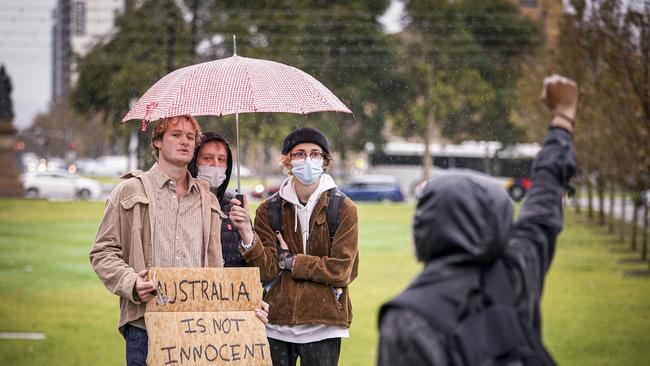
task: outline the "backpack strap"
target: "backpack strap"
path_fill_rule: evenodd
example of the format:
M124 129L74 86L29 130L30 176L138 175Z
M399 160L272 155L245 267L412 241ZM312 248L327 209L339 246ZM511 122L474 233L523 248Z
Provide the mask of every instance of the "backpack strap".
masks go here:
M284 233L283 227L282 210L282 203L283 201L278 192L275 192L272 196L268 198L269 219L271 227L274 232L277 231ZM280 245L279 244L276 238L276 244Z
M331 254L331 248L335 234L340 224L340 220L342 204L345 198L345 194L336 188L332 188L329 192L328 203L327 202L326 215L328 228L329 232L329 236L328 255Z
M331 247L334 236L340 224L340 220L342 205L346 195L337 188L333 188L329 191L329 195L326 210L326 218L329 234L328 254L331 253ZM268 198L269 217L271 228L275 231L279 231L284 234L283 226L282 207L283 200L280 196L278 191Z

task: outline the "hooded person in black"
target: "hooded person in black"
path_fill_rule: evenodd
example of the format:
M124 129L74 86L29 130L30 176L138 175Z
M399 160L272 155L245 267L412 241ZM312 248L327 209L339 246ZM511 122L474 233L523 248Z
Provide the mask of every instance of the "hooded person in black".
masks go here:
M225 138L219 132L205 132L201 141L195 148L194 156L187 168L192 176L205 179L210 182L210 189L218 199L224 213L229 214L232 205L231 200L235 197L234 193L226 191L228 186L232 171L233 165L232 153L229 145ZM238 249L241 239L241 235L233 224L229 217L222 221L221 234L222 250L225 267L242 267L247 265L240 253Z
M378 365L452 365L468 363L466 355L458 355L458 348L448 336L459 324L459 319L467 309L460 309L466 301L469 286L481 286L479 281L485 281L485 287L497 288L499 293L506 294L514 308L516 323L523 324L537 344L537 350L543 360L540 364L553 364L552 360L541 344L540 300L545 276L555 251L556 238L563 226L562 198L576 169L572 145L573 120L577 104L577 86L573 81L557 76L545 79L543 96L547 105L555 115L541 150L534 161L532 174L533 184L522 206L519 219L513 223L511 201L503 188L491 178L477 174L450 173L430 180L426 185L418 202L413 223L413 235L417 259L425 263L425 267L404 292L383 306L379 315L380 337L378 356ZM469 335L469 348L482 344L489 344L492 328ZM500 277L481 275L485 273L501 273ZM489 269L498 267L500 271Z

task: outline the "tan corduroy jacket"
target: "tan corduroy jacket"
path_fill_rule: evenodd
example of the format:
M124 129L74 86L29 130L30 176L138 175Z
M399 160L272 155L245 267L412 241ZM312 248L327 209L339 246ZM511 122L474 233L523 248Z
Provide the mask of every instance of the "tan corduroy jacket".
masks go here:
M306 256L303 250L301 229L294 232L295 218L293 205L283 200L282 206L284 231L283 237L294 256L293 271L283 271L279 270L276 246L276 237L270 225L268 200L261 204L256 211L255 224L255 231L258 236L256 244L241 253L249 264L259 267L262 282L274 283L263 299L269 304L269 322L278 325L322 324L349 327L352 320L352 309L348 289L348 285L356 278L359 265L357 208L347 196L342 204L339 226L333 239L330 253L328 253L329 233L326 217L326 206L330 191L321 195L312 213L310 220L310 230Z
M121 332L124 325L142 317L145 311L145 304L134 298L133 291L138 272L153 266L153 258L155 235L153 228L155 207L154 187L147 172L137 170L126 174L121 178L126 178L111 193L106 203L105 212L98 229L95 241L90 252L90 261L99 278L110 291L120 297L120 318L118 327ZM220 238L221 219L227 217L223 213L215 196L210 192L208 182L196 179L199 189L203 218L203 236L204 258L203 262L206 267L223 267L223 262Z

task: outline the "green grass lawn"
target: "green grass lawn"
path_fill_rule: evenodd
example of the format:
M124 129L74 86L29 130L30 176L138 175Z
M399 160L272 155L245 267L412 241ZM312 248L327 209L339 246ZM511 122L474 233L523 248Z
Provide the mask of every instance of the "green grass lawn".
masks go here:
M0 332L45 332L48 339L37 341L0 339L0 365L118 365L124 363L124 342L116 329L118 310L118 299L104 288L90 267L87 255L103 210L102 202L63 202L0 200ZM646 365L650 357L650 278L643 279L623 277L623 270L632 267L616 264L617 255L610 253L612 238L605 235L604 230L580 223L578 218L569 216L547 284L544 300L544 332L546 343L561 365ZM354 317L350 338L343 342L341 365L371 365L375 363L377 338L376 314L379 305L401 290L421 268L414 260L410 236L410 222L413 211L413 204L359 204L360 230L360 272L351 289Z

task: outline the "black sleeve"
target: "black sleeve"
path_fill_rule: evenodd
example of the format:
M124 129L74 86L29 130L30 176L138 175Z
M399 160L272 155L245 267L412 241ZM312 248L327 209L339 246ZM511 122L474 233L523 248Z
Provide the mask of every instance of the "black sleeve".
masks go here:
M521 296L525 297L526 312L532 324L539 328L538 306L544 282L544 277L549 268L555 251L556 239L563 225L562 198L568 187L568 181L575 174L576 168L575 158L572 147L572 137L566 130L559 128L551 128L545 139L543 146L534 161L532 175L532 187L528 193L522 205L519 218L515 223L514 230L508 244L506 256L510 266L516 268L515 276L520 279L515 281Z
M380 335L377 366L390 366L437 365L449 365L445 350L444 338L430 327L424 318L408 309L390 308L383 317L380 329Z

